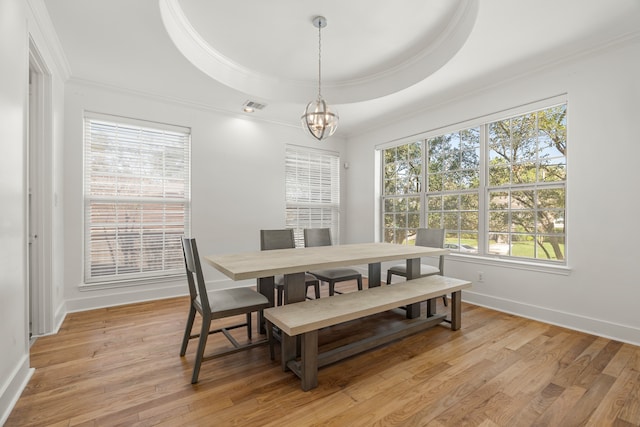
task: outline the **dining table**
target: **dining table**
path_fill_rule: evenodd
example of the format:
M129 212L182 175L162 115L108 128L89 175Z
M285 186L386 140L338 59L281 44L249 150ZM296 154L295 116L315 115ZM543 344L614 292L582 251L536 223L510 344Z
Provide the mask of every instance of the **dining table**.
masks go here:
M273 307L274 299L275 276L284 275L284 305L304 301L306 296L305 273L312 270L351 266L368 265L368 287L381 286L381 262L406 260L407 280L420 277L421 257L432 257L449 254L448 249L380 242L325 246L241 252L242 253L208 255L204 257L206 262L235 281L251 279L257 279L257 290L268 298ZM410 319L420 317L420 304L416 303L406 307L406 317ZM436 313L435 298L427 302L427 317ZM265 333L263 315L259 314L260 333Z

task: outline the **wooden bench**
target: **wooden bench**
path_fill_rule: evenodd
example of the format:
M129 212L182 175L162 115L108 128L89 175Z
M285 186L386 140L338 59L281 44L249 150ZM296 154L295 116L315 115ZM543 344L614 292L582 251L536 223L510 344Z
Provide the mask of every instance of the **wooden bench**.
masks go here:
M272 330L272 324L281 330L281 361L283 370L291 369L302 381L302 389L306 391L316 387L318 383L317 376L319 368L359 353L424 330L441 323L446 320L446 314L435 314L434 304L428 304L430 308L426 316L403 320L400 326L376 335L318 354L318 333L320 329L400 307L438 298L446 294L451 294L451 330L458 330L461 326L461 290L471 287L471 282L442 276L435 275L415 279L387 286L374 287L360 291L324 298L269 308L263 312L268 324L268 331ZM301 336L300 360L298 360L297 336Z

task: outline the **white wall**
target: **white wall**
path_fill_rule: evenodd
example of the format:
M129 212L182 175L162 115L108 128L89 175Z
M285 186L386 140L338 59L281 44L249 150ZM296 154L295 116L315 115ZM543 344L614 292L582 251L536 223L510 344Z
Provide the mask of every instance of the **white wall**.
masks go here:
M46 23L46 16L39 15L44 7L41 1L0 0L0 140L2 144L2 155L0 159L0 199L3 207L0 211L0 233L2 240L0 247L0 381L0 425L5 420L32 372L29 368L29 310L28 306L27 239L27 162L29 43L30 37L44 62L47 92L45 102L43 138L46 149L46 161L49 165L50 174L47 178L47 204L45 208L51 224L47 240L52 249L47 273L48 311L47 327L51 333L64 314L60 309L63 305L62 268L63 262L62 239L62 150L63 80L41 25Z
M109 289L86 290L83 286L83 202L82 198L83 112L86 110L178 125L192 128L192 235L197 239L200 255L259 250L259 230L263 228L283 228L285 207L284 176L284 154L285 144L305 145L340 152L344 141L335 137L319 144L305 135L300 128L264 122L241 115L232 115L206 111L175 103L75 82L67 83L65 98L65 249L65 298L68 312L91 308L187 294L185 279ZM256 282L234 283L205 263L204 271L208 284L217 287L229 287Z
M349 140L347 146L351 164L348 188L351 195L347 203L347 240L351 242L371 241L375 234L375 185L374 149L376 145L565 93L568 100L568 122L567 255L569 271L535 271L522 266L491 260L470 260L460 256L448 256L446 262L447 274L474 281L474 287L463 295L467 301L640 345L640 317L637 313L640 290L636 267L640 259L640 228L637 224L640 202L637 194L640 142L637 125L640 115L640 40L635 39L581 58L521 77L419 113L410 118ZM476 281L478 271L484 271L483 284Z
M0 425L4 422L21 389L28 379L29 371L26 254L26 211L25 207L26 181L25 165L26 145L26 109L28 82L28 38L26 13L23 2L19 0L0 0L0 88L0 138L2 149L0 160L0 197L3 207L0 211L0 233L2 240L0 247L0 360Z

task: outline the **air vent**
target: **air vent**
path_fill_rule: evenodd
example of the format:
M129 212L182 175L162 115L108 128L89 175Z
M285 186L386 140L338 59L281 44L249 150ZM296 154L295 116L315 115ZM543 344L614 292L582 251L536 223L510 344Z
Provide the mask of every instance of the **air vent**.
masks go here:
M252 112L257 110L261 110L266 107L266 104L262 104L254 101L246 101L243 105L243 111L248 112Z

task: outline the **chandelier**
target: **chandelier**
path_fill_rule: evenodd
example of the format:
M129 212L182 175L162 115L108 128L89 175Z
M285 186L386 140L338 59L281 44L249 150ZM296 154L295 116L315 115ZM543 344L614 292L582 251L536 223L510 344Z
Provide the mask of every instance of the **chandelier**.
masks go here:
M337 128L339 118L337 112L332 112L326 102L322 97L321 92L321 29L327 26L327 20L322 16L317 16L312 20L313 24L318 30L319 47L318 50L318 95L316 100L309 102L301 119L304 128L315 138L320 141L334 134Z

